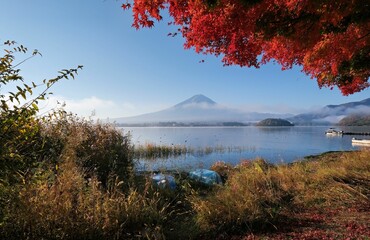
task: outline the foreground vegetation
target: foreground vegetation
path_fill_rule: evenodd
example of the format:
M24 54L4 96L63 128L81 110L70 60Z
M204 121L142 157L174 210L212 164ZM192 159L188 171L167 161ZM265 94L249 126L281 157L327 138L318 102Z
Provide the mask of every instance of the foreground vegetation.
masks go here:
M0 239L197 239L263 238L282 239L333 239L368 239L370 235L369 223L370 171L370 151L332 153L292 164L275 166L260 159L243 161L236 167L218 161L212 168L222 176L225 185L205 186L189 180L186 173L170 173L176 176L177 186L176 190L155 187L150 178L150 174L136 175L134 167L134 149L129 137L113 126L92 122L66 113L62 110L55 110L45 117L38 116L38 102L44 99L50 87L59 80L73 77L80 68L61 71L59 76L39 84L26 84L13 63L15 58L14 54L28 52L22 45L5 50L5 55L0 60L0 81L1 87L15 82L18 86L8 95L0 94ZM164 152L161 148L153 147L152 152ZM31 98L27 96L37 91L41 93ZM6 42L6 46L14 46L14 42ZM20 104L23 98L27 103Z
M300 238L305 235L307 239L365 239L370 236L369 220L370 172L370 151L332 153L287 165L272 166L261 159L241 162L237 167L218 162L211 168L220 173L225 181L225 185L209 187L188 180L185 173L171 173L176 176L177 188L174 192L167 189L157 189L145 175L135 176L130 166L124 175L120 176L109 166L109 175L105 182L99 177L102 166L98 166L93 170L80 162L87 156L76 154L82 145L73 140L73 144L68 143L59 155L57 165L44 163L42 167L31 168L32 174L18 182L12 184L1 181L2 222L0 228L0 238L5 239L136 239L144 238L151 239L225 239L234 238L261 239L273 239ZM110 146L108 144L98 150L101 154ZM96 130L101 126L87 124Z
M315 231L301 234L308 234L306 239L339 239L349 237L356 239L370 237L369 219L370 175L370 151L363 150L358 152L346 152L330 153L314 157L304 161L286 165L275 166L267 164L262 160L248 161L231 170L227 167L223 167L228 173L228 179L224 187L219 188L215 193L195 202L197 211L196 220L203 230L231 235L243 235L247 232L253 233L258 236L270 237L274 238L279 236L283 239L289 237L284 231L292 231L294 238L304 239L303 235L297 235L307 221L318 220L314 217L321 218L314 227L310 226ZM362 230L356 233L350 231L343 231L343 226L337 226L337 230L330 229L324 219L326 212L333 215L341 211L344 223L358 224ZM365 218L357 222L343 214L348 210L363 212L359 215ZM287 224L294 224L292 229L287 228Z

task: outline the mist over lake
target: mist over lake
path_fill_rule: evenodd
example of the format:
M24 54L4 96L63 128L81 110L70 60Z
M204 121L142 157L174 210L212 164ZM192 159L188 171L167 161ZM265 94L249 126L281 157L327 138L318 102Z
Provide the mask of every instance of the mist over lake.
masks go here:
M135 146L150 144L172 146L172 145L183 146L194 149L217 148L218 150L206 154L197 152L185 154L177 157L171 157L167 159L140 160L137 165L138 170L171 169L191 169L201 167L209 168L215 161L224 161L234 165L245 159L253 159L257 157L261 157L272 163L287 163L301 159L306 156L318 154L329 151L338 151L357 150L358 146L352 146L351 139L355 136L348 135L327 137L324 132L329 128L325 126L265 127L259 127L249 126L247 127L135 127L128 127L122 128L124 133L130 133L132 142ZM342 130L346 132L370 132L370 127L341 127L337 130Z

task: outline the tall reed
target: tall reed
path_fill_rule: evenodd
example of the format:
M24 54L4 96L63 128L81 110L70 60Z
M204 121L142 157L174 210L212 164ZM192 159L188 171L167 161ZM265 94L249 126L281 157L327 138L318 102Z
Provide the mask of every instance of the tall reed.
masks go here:
M61 156L63 160L56 171L44 171L30 181L19 188L19 197L7 206L10 210L5 223L1 226L0 236L5 239L115 239L140 238L163 239L163 225L168 219L168 204L164 203L159 194L150 194L146 191L141 192L134 188L122 189L123 182L115 178L109 188L103 187L100 181L94 176L86 179L86 172L77 163L77 155L73 146L66 145Z

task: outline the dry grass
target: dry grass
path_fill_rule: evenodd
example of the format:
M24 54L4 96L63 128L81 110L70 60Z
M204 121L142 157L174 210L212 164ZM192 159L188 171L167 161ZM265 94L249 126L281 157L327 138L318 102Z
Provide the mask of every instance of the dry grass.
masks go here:
M183 155L191 154L199 157L210 154L215 153L226 153L248 151L255 151L255 147L228 147L219 145L212 147L209 146L205 147L201 147L195 148L184 145L159 145L151 143L145 143L147 144L135 146L133 150L135 159L157 160L158 158L162 159L166 159Z
M148 190L152 183L148 182L143 188L137 189L133 180L133 164L131 146L129 138L110 125L97 124L71 116L64 116L49 122L44 122L42 126L43 146L44 151L38 157L39 163L28 169L26 174L22 174L20 183L9 185L0 178L1 206L0 239L116 239L139 238L163 239L163 225L170 214L169 205L158 192Z
M140 159L141 158L148 159L152 159L154 160L159 158L163 158L165 159L171 157L176 157L185 154L193 152L193 150L192 149L185 146L175 145L168 146L166 145L159 145L148 143L144 145L136 146L134 149L134 158Z
M281 172L281 177L285 185L285 188L290 190L295 196L295 203L304 206L317 205L317 204L329 206L337 205L350 204L361 202L365 203L369 201L370 193L370 151L365 149L361 151L332 154L325 154L312 161L305 161L293 164L289 166L282 166L279 168Z
M280 217L289 215L298 210L317 208L349 206L356 204L369 205L370 189L370 151L364 149L363 151L324 155L312 161L303 161L288 165L273 166L265 163L262 159L244 162L230 171L228 168L228 182L207 197L194 195L190 200L196 213L196 222L203 231L209 234L219 234L223 232L233 232L254 231L264 226L271 228L279 222Z
M286 206L289 199L289 193L283 189L275 168L269 168L262 160L257 160L248 165L242 165L235 169L229 174L227 182L225 186L221 187L213 193L205 198L196 196L191 199L196 214L197 222L203 231L217 233L224 230L233 231L238 231L253 227L254 224L265 224L273 221L282 208Z
M129 135L125 135L113 126L108 124L96 123L75 117L75 116L64 115L53 121L43 124L43 131L46 148L48 152L46 161L53 165L58 165L63 159L59 157L67 147L75 149L76 161L77 165L83 169L86 175L95 175L102 184L107 187L109 179L116 176L122 180L127 184L131 182L134 172L134 167L132 149Z
M86 179L83 170L76 164L75 153L69 146L63 154L63 161L56 173L48 172L21 187L18 201L9 205L11 210L6 222L2 227L2 237L9 239L114 239L140 238L163 239L162 227L168 217L168 204L161 201L161 196L157 194L149 194L147 190L140 192L133 187L123 192L121 188L122 182L117 180L111 185L109 189L103 188L97 178Z

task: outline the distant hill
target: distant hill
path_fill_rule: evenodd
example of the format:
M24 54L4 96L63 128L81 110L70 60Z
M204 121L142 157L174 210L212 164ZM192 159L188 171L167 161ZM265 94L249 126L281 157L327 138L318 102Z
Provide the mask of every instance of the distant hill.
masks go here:
M234 125L238 123L237 125L241 125L262 120L268 118L284 118L291 117L291 114L278 114L264 113L241 111L241 110L223 106L217 103L204 95L198 94L169 108L156 112L144 114L132 117L118 118L112 120L121 125L139 125L144 126L163 125L163 123L169 124L173 123L173 126L189 125L194 126L219 125Z
M265 119L257 123L256 126L293 126L295 125L286 120L282 119L268 118L269 119Z
M292 122L296 125L329 125L338 123L341 119L347 116L355 114L358 115L366 115L370 113L370 98L360 101L356 102L352 102L336 105L328 105L318 110L312 112L300 114L293 117L286 119Z
M345 114L346 109L353 109L364 106L370 107L370 98L368 98L361 101L355 102L351 102L338 105L327 105L326 107L330 109L341 109Z
M355 115L350 115L346 117L345 117L339 121L338 125L343 126L370 126L370 114L366 115L359 115L353 114Z

